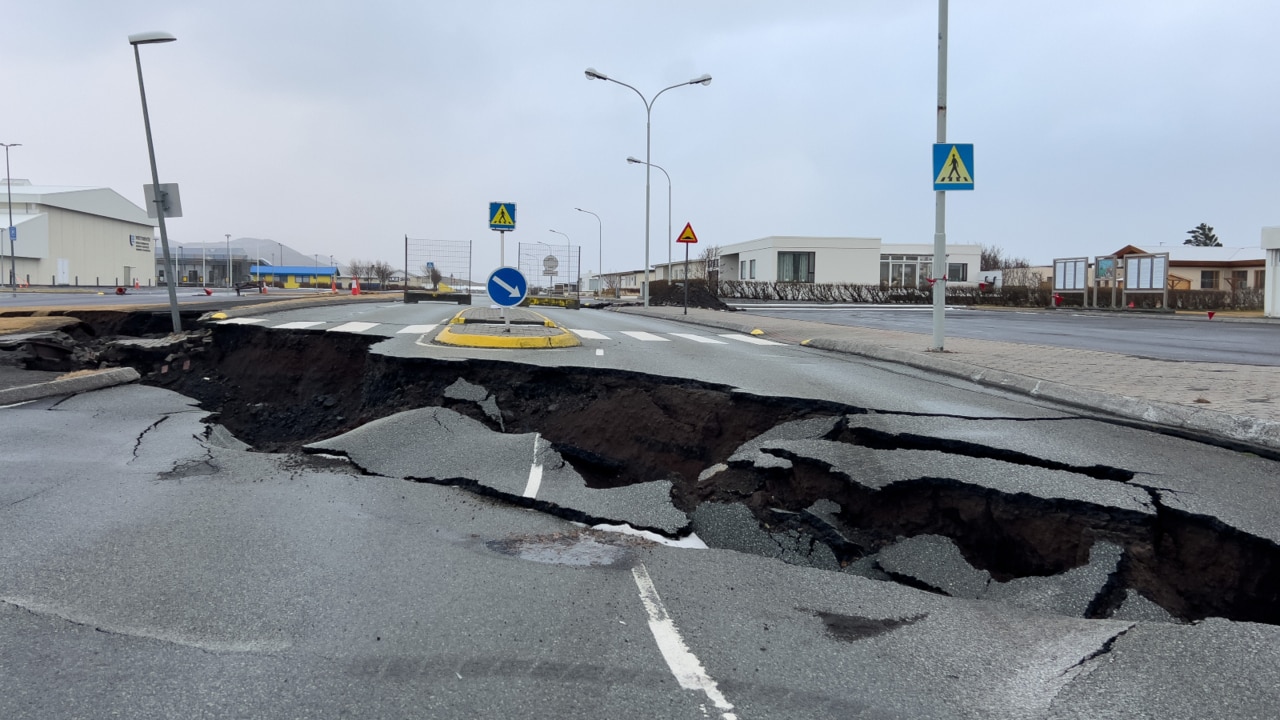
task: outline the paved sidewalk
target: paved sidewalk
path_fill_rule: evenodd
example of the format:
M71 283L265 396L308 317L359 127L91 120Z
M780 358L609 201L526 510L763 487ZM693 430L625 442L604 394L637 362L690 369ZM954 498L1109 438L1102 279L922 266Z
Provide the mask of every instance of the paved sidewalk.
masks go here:
M617 310L743 332L759 331L765 337L902 364L960 377L983 384L1134 419L1162 424L1280 451L1280 369L1237 364L1161 361L1105 352L961 338L947 338L944 353L930 352L931 335L839 325L749 314L690 308L685 316L683 307L631 307Z

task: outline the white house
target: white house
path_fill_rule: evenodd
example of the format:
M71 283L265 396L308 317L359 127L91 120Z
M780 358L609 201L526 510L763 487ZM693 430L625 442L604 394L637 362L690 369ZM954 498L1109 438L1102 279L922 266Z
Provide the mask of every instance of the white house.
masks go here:
M885 244L877 238L771 236L755 240L720 247L720 279L777 282L837 283L897 287L913 287L925 284L932 275L933 243L907 244ZM947 245L947 280L952 283L975 284L980 281L981 246L977 245L954 245Z
M1280 227L1267 227L1262 229L1262 239L1261 246L1266 254L1263 282L1258 284L1264 288L1264 312L1267 317L1280 317Z
M32 185L28 180L12 179L12 208L8 207L7 185L0 188L0 224L7 222L11 210L17 239L13 244L17 283L39 285L132 285L136 280L144 285L154 284L153 244L157 242L152 221L144 210L109 188ZM12 280L9 241L5 236L3 271L0 275L7 285Z

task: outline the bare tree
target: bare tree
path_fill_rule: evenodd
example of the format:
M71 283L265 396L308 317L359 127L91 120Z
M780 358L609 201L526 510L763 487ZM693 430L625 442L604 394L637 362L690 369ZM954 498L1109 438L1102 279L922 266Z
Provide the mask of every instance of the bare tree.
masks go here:
M419 268L422 276L431 282L433 289L439 289L439 285L443 277L439 269L432 263L426 263Z
M980 252L980 271L1006 270L1012 268L1027 268L1031 266L1030 262L1024 258L1006 256L1004 250L997 246L982 245Z
M696 264L690 264L690 279L708 279L714 282L718 279L719 270L720 246L714 245L703 248L698 257Z
M395 273L395 269L384 261L374 261L369 268L369 272L372 277L376 278L380 286L384 289L388 286L390 279Z
M370 277L370 262L354 258L349 261L349 267L352 278L356 280L361 279L366 279Z

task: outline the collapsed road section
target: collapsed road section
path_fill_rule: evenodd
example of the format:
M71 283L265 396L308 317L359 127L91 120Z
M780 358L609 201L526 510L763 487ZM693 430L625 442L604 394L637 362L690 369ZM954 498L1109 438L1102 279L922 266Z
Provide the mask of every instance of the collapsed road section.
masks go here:
M376 339L223 324L168 343L111 342L97 347L94 360L135 367L147 382L197 399L217 423L258 451L325 453L345 456L367 473L461 486L511 502L587 523L623 522L673 537L692 530L707 544L911 586L952 597L983 599L1091 618L1185 621L1212 617L1280 624L1280 549L1273 536L1205 511L1189 484L1214 478L1178 478L1176 468L1153 468L1150 458L1112 465L1042 443L1052 430L1100 423L1068 416L1050 419L980 418L893 413L820 401L744 394L728 386L601 369L532 366L509 362L392 358L367 351ZM545 494L534 484L529 464L544 474Z

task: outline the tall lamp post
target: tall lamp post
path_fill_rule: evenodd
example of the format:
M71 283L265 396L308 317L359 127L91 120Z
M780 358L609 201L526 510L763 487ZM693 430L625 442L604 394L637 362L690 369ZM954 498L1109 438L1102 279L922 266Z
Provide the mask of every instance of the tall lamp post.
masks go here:
M225 234L227 250L227 286L229 289L232 285L232 259L230 247L230 233Z
M663 172L668 182L668 230L666 242L668 245L668 280L670 280L672 263L671 251L672 241L672 188L670 176L665 169L656 164L646 163L634 157L628 157L626 162L634 164L646 164Z
M168 279L167 285L174 334L181 332L181 324L174 278L174 268L168 242L163 205L153 143L140 58L139 46L145 44L156 44L176 41L176 37L169 33L154 31L130 35L128 39L134 50L152 178L155 194L156 212Z
M14 238L12 204L11 181L11 176L9 162L9 148L22 146L20 143L0 143L5 148L6 164L6 178L8 201L8 230L10 242L11 268L10 272L11 278L11 289L14 297L16 297L16 252L14 246Z
M645 215L645 286L643 290L643 305L647 307L649 303L649 279L650 219L651 194L650 190L651 146L651 110L658 97L668 90L688 85L709 85L712 80L712 76L707 74L679 84L667 87L655 94L652 99L646 99L638 89L630 85L609 77L591 68L586 68L585 74L588 79L604 80L618 84L633 90L640 97L646 108L646 192Z
M566 274L569 279L572 280L572 276L571 274L573 270L572 257L572 250L571 241L568 235L562 232L551 229L550 232L561 235L566 238L566 247L567 255L566 259L568 266ZM580 298L580 288L577 296ZM579 263L579 276L580 274L580 261ZM580 276L578 280L580 284Z
M596 218L598 225L598 261L599 269L598 271L597 296L603 296L604 285L603 276L602 245L602 222L600 218L596 213L580 208L575 208L575 210L581 212L592 215Z

